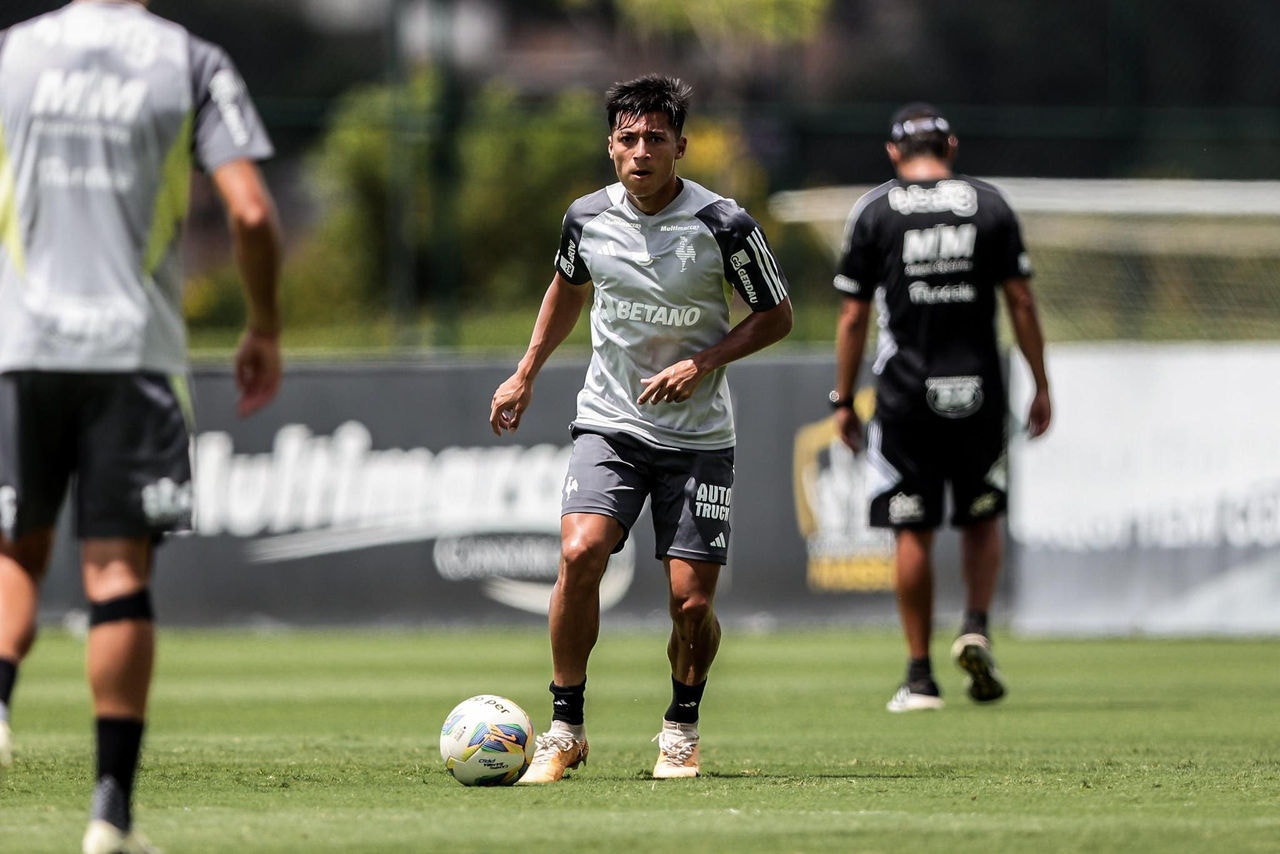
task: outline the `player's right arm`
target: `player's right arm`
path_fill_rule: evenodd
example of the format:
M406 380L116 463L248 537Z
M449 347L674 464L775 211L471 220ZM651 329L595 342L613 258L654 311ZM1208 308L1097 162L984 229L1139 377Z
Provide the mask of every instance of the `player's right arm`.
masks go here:
M279 387L282 369L279 341L281 326L278 296L278 284L281 261L280 235L274 202L254 161L244 158L224 163L213 171L212 180L225 206L237 267L240 273L247 303L246 328L239 343L234 360L235 379L239 393L237 412L242 418L251 414L272 401Z
M881 261L881 253L873 225L873 203L887 192L890 182L861 197L852 210L846 224L843 246L837 265L834 287L842 295L840 312L837 320L835 348L835 383L833 391L839 400L853 402L857 391L857 379L863 361L872 311L871 300ZM863 425L853 405L837 407L834 416L840 439L856 453L864 449Z
M842 299L836 330L835 355L836 363L834 393L843 401L853 401L857 386L857 376L863 360L872 306L868 301L847 296ZM835 411L836 424L841 440L856 453L863 449L863 427L853 405L839 407Z
M499 386L493 395L490 417L491 427L496 435L501 435L503 430L513 431L518 428L521 418L531 402L533 383L544 364L557 347L566 339L578 321L590 292L588 284L573 284L557 271L544 296L526 352L519 362L515 373Z

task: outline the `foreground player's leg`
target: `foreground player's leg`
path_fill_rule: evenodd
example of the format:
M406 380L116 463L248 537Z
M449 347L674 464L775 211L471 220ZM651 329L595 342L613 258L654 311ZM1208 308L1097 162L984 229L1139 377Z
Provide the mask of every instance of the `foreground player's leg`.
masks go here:
M134 781L140 757L155 650L154 620L149 590L151 547L149 540L141 539L98 539L86 541L83 548L84 585L90 608L87 667L95 714L97 758L97 777L92 799L91 818L82 845L85 854L113 851L146 852L155 850L133 829L132 802Z
M562 517L562 550L560 568L549 606L549 619L553 664L553 681L550 687L553 698L552 722L549 729L537 737L535 754L529 768L517 783L530 784L554 782L561 779L567 771L585 763L589 751L584 722L584 694L589 656L598 638L600 617L599 586L613 548L623 534L621 525L613 518L595 514L572 513Z
M933 613L933 577L932 556L933 530L899 529L896 533L896 554L895 559L897 603L909 655L906 678L885 708L892 712L903 712L943 708L941 693L933 676L929 651Z
M963 528L961 545L966 595L966 609L960 635L953 644L951 652L953 660L968 676L967 691L972 700L979 703L992 702L1004 696L1006 689L993 659L987 625L988 614L993 599L1003 558L1003 540L998 517L973 523Z
M659 745L659 756L652 775L658 779L692 777L699 774L700 758L698 725L700 706L708 675L720 644L721 628L713 606L720 565L716 563L667 558L666 565L670 591L668 606L673 625L667 650L672 672L672 700L664 715L662 730L655 739Z
M10 708L20 665L33 646L36 635L36 618L40 583L44 575L52 543L53 529L42 529L10 541L0 535L0 770L10 766L13 756L12 732L10 725Z

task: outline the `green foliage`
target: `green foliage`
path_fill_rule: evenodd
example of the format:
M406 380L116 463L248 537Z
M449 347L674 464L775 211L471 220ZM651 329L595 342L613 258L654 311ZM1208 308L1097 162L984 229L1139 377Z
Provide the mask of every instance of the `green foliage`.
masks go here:
M477 94L459 139L461 181L456 205L460 245L453 261L460 265L464 308L537 304L553 274L552 261L564 212L573 199L599 188L611 178L605 151L607 131L598 95L582 91L566 91L545 102L523 100L513 88L495 83Z
M605 631L593 655L587 706L591 761L561 784L537 788L467 789L450 780L438 759L438 728L451 706L473 693L501 692L527 708L539 730L547 726L549 655L545 627L499 630L163 633L135 813L140 828L167 851L519 852L606 851L769 852L894 851L933 852L1275 852L1280 742L1275 730L1273 673L1280 664L1280 646L1271 640L1133 639L1090 641L995 639L1011 695L994 708L967 702L958 670L938 661L947 707L939 712L892 716L882 708L903 666L899 633L835 628L753 634L731 618L702 709L703 778L657 783L648 777L657 749L649 742L670 696L665 631ZM0 784L0 848L33 854L74 850L86 818L92 765L82 643L52 630L44 634L24 669L13 712L17 757Z
M442 148L442 87L434 76L423 74L396 93L384 86L363 87L343 97L333 114L330 128L309 160L309 170L321 215L311 234L290 253L282 285L282 302L290 329L376 323L386 318L391 305L390 233L396 222L397 201L389 191L407 182L401 229L416 270L415 295L427 317L452 311L533 310L552 275L551 261L564 212L572 200L616 180L606 153L607 130L600 93L572 89L547 98L527 97L499 81L464 93L453 152ZM692 118L686 130L691 142L679 172L743 203L773 233L766 216L767 180L735 121L702 115ZM243 312L237 279L230 266L190 283L186 299L189 319L195 331L237 325ZM448 272L451 285L432 275Z
M746 39L766 44L784 44L807 40L815 35L831 4L831 0L690 0L612 0L618 12L633 28L646 33L692 33L704 41L717 42ZM564 0L567 7L590 5L594 0Z

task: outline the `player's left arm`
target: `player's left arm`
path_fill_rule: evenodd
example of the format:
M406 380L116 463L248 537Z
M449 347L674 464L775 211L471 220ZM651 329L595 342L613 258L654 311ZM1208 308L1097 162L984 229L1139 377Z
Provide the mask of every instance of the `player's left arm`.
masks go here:
M1014 277L1005 281L1002 288L1011 323L1018 346L1029 366L1035 386L1034 394L1029 408L1026 425L1028 437L1035 438L1048 431L1052 417L1052 407L1044 353L1045 343L1035 300L1027 277Z
M244 418L271 402L280 387L282 371L279 338L281 323L278 292L281 261L281 237L275 203L256 163L274 155L273 145L243 81L230 57L218 46L191 35L187 44L192 88L193 128L192 148L196 164L210 176L226 210L235 259L248 306L245 329L234 357L234 373L238 392L237 413Z
M710 227L720 246L724 261L724 275L752 309L751 313L731 329L719 342L668 367L651 377L640 379L645 388L637 400L638 404L671 402L676 403L688 400L708 373L760 350L784 338L793 327L793 310L783 275L758 224L737 205L726 200L700 213L699 218Z
M275 397L281 383L282 365L279 342L281 327L278 286L281 264L281 239L274 201L256 165L252 160L242 158L220 165L212 174L213 182L226 209L237 268L240 272L247 304L246 325L234 357L234 373L239 396L237 411L242 418L262 408Z

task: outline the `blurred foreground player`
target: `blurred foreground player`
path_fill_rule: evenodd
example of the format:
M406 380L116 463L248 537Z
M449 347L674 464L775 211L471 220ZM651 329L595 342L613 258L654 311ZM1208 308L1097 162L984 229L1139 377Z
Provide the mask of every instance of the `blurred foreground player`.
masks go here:
M951 172L958 144L946 119L930 104L910 104L894 115L886 150L898 177L862 196L851 212L834 285L844 295L836 335L836 385L830 396L842 438L855 452L864 450L863 427L852 405L874 299L878 316L876 410L864 437L871 496L870 524L895 530L897 601L909 653L906 678L887 706L892 713L943 707L929 657L933 614L933 538L943 519L944 491L949 483L953 526L960 528L966 605L960 632L951 649L953 659L968 675L968 694L977 703L996 701L1006 692L991 653L987 619L1003 559L1001 519L1006 509L1007 402L996 333L997 292L1002 292L1019 348L1028 364L1036 387L1025 425L1030 438L1038 437L1050 426L1051 406L1044 356L1044 341L1029 283L1031 272L1016 217L1000 191L987 183Z
M494 433L516 430L531 400L534 379L554 349L565 340L589 300L593 351L572 427L573 449L562 495L561 558L549 616L553 664L553 716L521 784L553 782L587 759L584 700L588 660L599 632L599 587L611 554L621 549L648 496L651 502L657 554L667 572L672 629L667 649L672 675L672 699L663 719L654 778L695 777L700 769L698 710L722 634L713 603L721 566L727 561L736 433L724 366L782 339L792 328L792 310L783 277L757 223L738 204L675 174L687 144L682 132L690 91L681 80L652 76L614 85L607 94L608 148L619 182L574 201L564 218L555 274L543 300L528 349L513 375L494 392L490 421ZM728 280L751 311L730 327Z
M155 851L133 828L131 807L153 666L154 624L149 588L154 549L165 532L189 529L191 513L186 337L181 311L181 238L193 161L209 174L224 203L248 300L247 327L233 360L242 416L270 402L278 387L281 370L276 289L280 252L274 205L254 163L273 151L237 72L223 50L148 12L145 0L78 0L0 33L0 409L0 766L12 762L10 709L18 667L34 645L39 588L46 571L58 511L73 477L76 528L89 613L87 667L96 724L97 774L83 846L85 853Z

